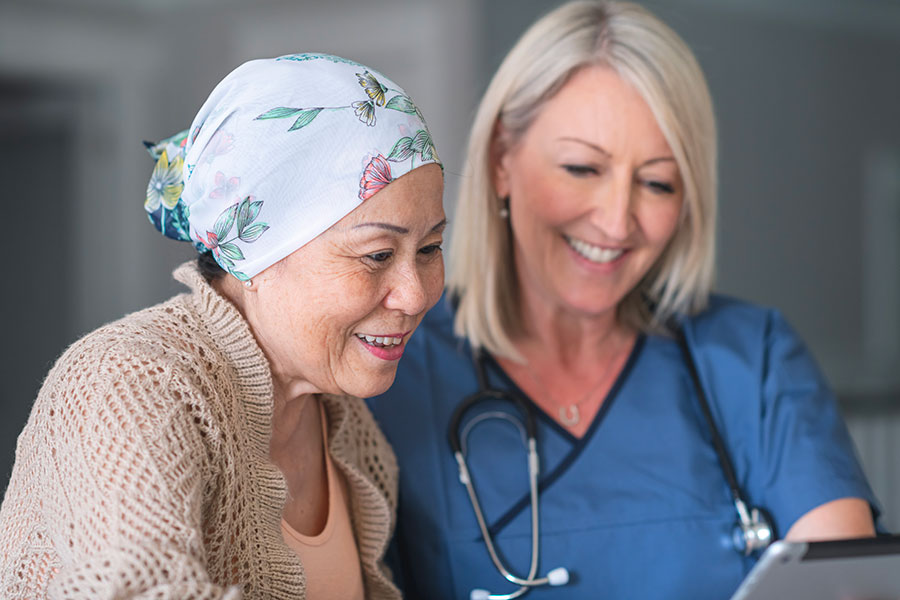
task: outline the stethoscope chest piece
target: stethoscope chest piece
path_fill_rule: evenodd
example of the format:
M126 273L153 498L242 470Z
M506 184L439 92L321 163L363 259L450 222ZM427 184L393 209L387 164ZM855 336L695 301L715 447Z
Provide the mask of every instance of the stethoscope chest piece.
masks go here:
M756 507L749 509L738 499L735 503L739 517L732 530L732 539L735 550L745 556L749 556L756 552L764 550L774 541L774 530L765 512Z

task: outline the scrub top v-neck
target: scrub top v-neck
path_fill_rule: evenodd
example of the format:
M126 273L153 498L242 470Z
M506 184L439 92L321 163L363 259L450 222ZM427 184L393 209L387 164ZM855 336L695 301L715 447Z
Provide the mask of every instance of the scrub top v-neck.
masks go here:
M540 464L540 574L564 566L573 576L568 586L552 589L552 598L728 598L754 562L734 551L731 535L736 514L685 362L675 339L650 335L637 339L629 358L585 436L577 439L535 406ZM833 398L805 348L778 313L731 300L715 297L708 312L685 323L684 329L741 486L752 503L767 507L782 535L806 511L838 497L862 497L876 507ZM474 587L506 594L516 589L499 574L490 560L447 441L447 427L458 402L479 389L470 347L452 333L453 308L445 297L427 316L408 344L392 389L368 402L397 455L401 473L398 525L391 557L395 575L408 598L467 598ZM505 419L485 419L468 429L467 460L490 531L508 567L521 576L527 574L532 549L526 454L519 430ZM488 384L527 398L494 362L486 361ZM515 407L498 405L482 409L515 414Z
M539 423L537 436L542 442L541 454L548 453L539 475L538 488L541 493L563 476L582 451L588 444L614 403L623 384L627 379L644 345L645 338L642 334L637 338L621 371L614 382L584 435L580 438L572 434L551 417L533 400L523 392L492 356L486 354L482 360L489 387L505 390L521 398ZM506 512L488 522L488 531L495 536L519 513L530 510L530 495L526 485L523 494ZM490 452L493 444L489 437L482 440L484 448L474 447L472 453L474 464L479 465L480 452ZM476 465L473 469L473 478L479 481L492 475L487 472L482 476L477 475L480 470ZM519 416L507 406L502 406L513 417ZM521 488L522 481L518 480L514 489ZM520 463L524 454L518 457ZM492 406L493 411L500 406ZM549 457L556 457L555 461Z

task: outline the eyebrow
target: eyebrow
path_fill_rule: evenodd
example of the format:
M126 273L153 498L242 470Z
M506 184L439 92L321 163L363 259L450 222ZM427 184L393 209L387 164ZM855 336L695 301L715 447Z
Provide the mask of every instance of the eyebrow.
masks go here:
M561 137L557 139L560 141L569 141L579 143L587 146L607 156L612 156L609 152L602 147L582 139L571 137Z
M609 158L612 154L602 147L582 139L571 137L559 137L558 141L567 141L579 143L587 146L603 154ZM674 157L668 156L661 157L657 157L646 161L639 166L642 167L661 162L668 162L666 161L677 162Z
M641 167L661 162L673 162L677 162L674 157L657 157L659 158L654 158L642 163Z
M388 223L378 222L368 222L354 226L353 229L358 229L368 227L373 227L399 234L407 234L410 232L407 228ZM441 221L431 228L431 232L436 232L444 229L447 223L447 219L442 219Z

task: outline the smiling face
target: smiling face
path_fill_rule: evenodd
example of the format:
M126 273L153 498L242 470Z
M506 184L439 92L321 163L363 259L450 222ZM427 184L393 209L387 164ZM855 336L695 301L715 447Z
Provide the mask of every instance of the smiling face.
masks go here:
M392 182L311 242L253 278L253 289L241 291L241 308L272 367L277 389L289 395L312 392L343 393L366 398L384 392L393 381L399 359L409 338L427 311L439 300L443 285L442 233L445 221L442 205L443 180L439 166L431 164L417 168Z
M609 67L595 66L579 70L546 104L521 138L504 150L501 136L493 175L498 196L509 196L514 258L525 306L543 306L579 316L614 315L616 306L641 280L661 254L677 229L683 196L683 186L675 160L655 118L638 92Z

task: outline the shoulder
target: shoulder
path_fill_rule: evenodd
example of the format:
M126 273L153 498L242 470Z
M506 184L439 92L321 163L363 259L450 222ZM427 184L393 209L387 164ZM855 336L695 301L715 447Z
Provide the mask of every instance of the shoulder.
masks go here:
M156 423L160 424L180 413L186 415L185 406L197 403L204 385L210 386L208 365L214 360L214 350L183 294L163 303L126 316L89 333L71 345L59 358L44 381L33 411L32 421L44 413L63 412L70 423L106 422L111 419L140 423L142 428Z
M740 394L739 389L760 397L773 397L790 390L828 390L828 385L808 347L779 310L720 295L712 296L708 308L683 322L684 334L701 375L706 382L728 394Z
M174 270L174 277L189 288L189 292L176 295L168 300L125 316L85 335L66 350L58 360L48 376L48 382L61 383L76 375L100 382L137 377L148 383L157 381L167 373L198 373L220 371L226 344L232 338L243 338L245 331L235 325L241 318L237 311L208 284L202 278L194 265L187 263Z
M99 368L87 370L84 375L100 378L121 376L131 370L121 368L129 364L139 371L145 371L153 362L183 363L185 358L202 352L200 346L204 341L203 328L199 318L189 305L185 295L179 295L165 302L128 315L94 330L72 344L60 357L51 371L51 378L62 372L66 373L92 365Z
M736 328L739 333L755 332L765 328L774 317L781 318L777 310L725 295L715 294L710 297L708 307L701 312L685 320L685 327L695 332L699 335L707 335L724 327Z
M205 343L194 332L177 329L190 323L182 298L177 297L167 302L132 314L89 333L67 349L51 370L43 384L20 439L16 461L37 465L47 473L58 473L59 485L65 485L66 478L89 477L98 472L112 472L126 464L130 476L117 482L112 479L100 480L104 491L118 490L127 485L141 485L161 473L171 473L174 464L185 474L188 465L206 471L211 463L211 449L223 435L221 419L214 418L211 399L217 386L198 351Z
M707 309L685 320L682 326L692 348L698 351L731 351L758 355L767 353L780 344L803 346L802 341L781 312L774 308L760 305L723 295L712 295Z

